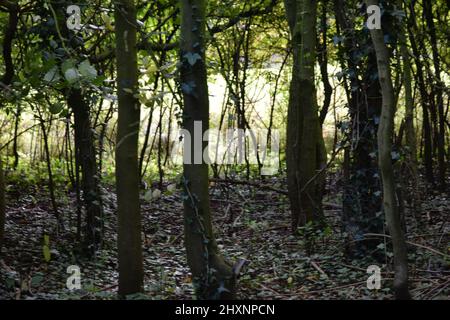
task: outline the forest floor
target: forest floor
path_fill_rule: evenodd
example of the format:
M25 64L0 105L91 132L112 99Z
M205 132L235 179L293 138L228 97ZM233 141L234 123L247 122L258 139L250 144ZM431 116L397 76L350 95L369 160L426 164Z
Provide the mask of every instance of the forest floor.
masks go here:
M365 258L350 260L343 255L346 240L341 231L338 191L329 192L326 202L325 212L329 226L326 231L315 234L314 253L309 255L305 253L302 237L293 236L290 230L290 216L287 198L282 193L254 186L217 183L211 186L211 202L218 243L227 259L234 261L241 259L247 260L239 281L239 297L243 299L392 299L392 255L390 245L384 246L382 237L379 248L387 260L382 264L372 259L372 255ZM45 189L38 186L28 186L25 193L22 186L8 186L8 203L5 246L0 261L0 299L114 299L117 291L117 271L115 197L113 190L104 190L104 200L106 221L103 250L91 259L81 258L77 250L75 238L75 198L73 194L59 196L60 211L65 220L66 232L55 234L56 224ZM133 298L162 299L193 299L193 292L183 244L183 228L182 205L179 192L172 193L164 192L160 198L149 202L142 199L144 246L145 295ZM415 299L449 299L450 295L450 223L450 197L435 192L428 195L423 203L423 212L420 224L407 214L411 293ZM67 269L71 265L78 265L81 270L81 290L71 292L66 289ZM381 268L382 281L380 290L367 290L367 267L374 264ZM43 252L43 234L50 234L51 261L45 262ZM282 180L275 178L264 183L275 189L285 185Z

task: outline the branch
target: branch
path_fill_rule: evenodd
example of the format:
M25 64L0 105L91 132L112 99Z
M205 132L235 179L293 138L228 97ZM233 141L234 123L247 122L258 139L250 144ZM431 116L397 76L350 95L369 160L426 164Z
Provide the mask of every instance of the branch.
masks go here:
M3 86L8 86L11 82L14 76L14 67L12 59L12 43L17 29L18 21L18 14L19 8L16 4L9 1L4 0L0 0L0 6L6 7L9 11L9 18L8 23L5 29L5 34L3 42L3 55L5 66L5 74L0 78Z
M232 18L229 18L229 20L226 24L218 26L213 27L208 30L211 35L222 32L235 25L242 19L265 14L271 13L278 2L278 0L271 0L271 2L266 8L261 10L254 8L244 12ZM146 41L142 41L137 44L138 50L149 50L160 52L169 51L179 48L179 43L178 41L161 44L151 44ZM92 63L96 63L104 61L115 56L115 52L114 48L109 48L108 51L93 57L89 59Z
M8 11L13 11L17 9L17 4L11 1L7 0L0 0L0 8L4 8L2 9Z
M209 28L209 33L214 34L222 32L231 27L235 25L239 22L244 18L249 18L254 16L263 15L270 13L271 13L278 2L278 0L271 0L271 2L266 8L261 10L258 8L253 8L238 15L232 18L229 18L229 20L226 24L212 27L213 28Z

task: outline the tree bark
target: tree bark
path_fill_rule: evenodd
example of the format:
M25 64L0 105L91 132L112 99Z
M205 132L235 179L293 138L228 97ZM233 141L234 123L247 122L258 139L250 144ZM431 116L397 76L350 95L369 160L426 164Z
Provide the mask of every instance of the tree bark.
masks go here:
M21 107L19 103L16 108L15 117L14 131L13 144L13 153L14 157L13 170L17 170L19 163L18 144L18 132L20 123L21 113Z
M202 152L207 146L207 142L202 142L202 150L195 150L195 143L191 143L190 148L185 144L184 153L191 156L192 164L184 163L183 169L184 199L184 233L188 264L192 272L196 295L198 299L212 299L235 298L235 276L230 265L222 258L216 243L212 225L209 195L209 185L208 166L204 161ZM180 53L182 61L181 72L181 82L184 103L183 116L183 128L189 132L193 140L202 141L203 134L209 127L209 103L206 66L205 61L205 20L206 0L181 0L181 36ZM198 120L202 126L201 132L194 132L194 124ZM197 57L193 60L189 61L188 57ZM196 157L199 164L195 164Z
M332 95L333 93L333 89L330 83L328 75L328 50L327 41L328 35L327 14L328 14L327 10L328 0L322 1L322 11L320 21L322 32L322 44L318 46L318 58L322 80L324 88L324 101L320 114L319 118L321 126L323 126L327 116L331 102Z
M417 146L416 131L414 123L414 100L412 90L412 79L411 70L412 70L410 58L407 46L405 33L406 29L400 34L400 51L403 61L403 77L405 93L405 133L407 165L409 166L408 175L412 178L411 181L413 192L412 197L411 195L413 210L417 217L419 216L419 203L418 180L419 179L417 161Z
M347 256L363 256L370 252L377 253L376 248L378 242L369 240L353 242L354 240L363 238L365 233L383 233L383 218L377 214L382 210L382 199L376 195L381 192L378 166L376 161L378 120L381 110L380 84L376 78L377 70L376 59L370 37L363 31L359 31L353 24L353 19L345 13L352 10L351 6L356 3L340 0L334 0L334 9L336 17L336 24L341 33L339 37L343 42L339 47L338 56L342 69L347 94L350 123L345 133L351 145L346 150L346 158L345 165L346 181L343 192L343 229L348 235L350 245L346 249ZM368 53L367 59L358 59L362 46ZM377 258L382 259L381 255Z
M1 159L0 160L0 256L3 244L5 232L5 219L6 215L5 200L5 179L3 169L3 163Z
M130 294L141 292L143 288L143 268L139 188L140 178L138 162L138 140L140 121L140 106L137 98L138 90L138 76L136 38L136 11L134 0L120 0L115 3L115 21L117 72L118 100L119 104L116 155L116 178L118 209L118 249L119 271L119 295L123 297Z
M422 127L424 140L423 141L423 154L426 178L429 183L434 184L433 159L432 148L432 127L431 127L429 111L430 105L429 99L430 99L425 82L423 71L423 65L420 58L422 54L418 48L416 39L414 35L418 33L416 22L416 16L413 2L410 5L410 15L408 21L408 32L416 67L417 81L421 98L422 112L423 120L422 118L423 123Z
M88 253L92 254L101 247L102 231L103 208L99 184L99 180L94 141L93 130L91 126L90 113L90 107L79 89L72 89L67 91L67 101L74 114L75 146L77 157L76 165L81 167L82 178L81 179L81 187L83 191L83 198L86 211L86 221L84 241Z
M390 60L388 48L385 44L383 31L379 29L372 29L370 31L377 58L378 72L381 88L383 100L381 117L378 132L379 167L381 172L383 188L383 205L387 223L392 239L393 245L395 274L394 279L394 285L395 295L397 299L410 299L410 295L408 289L408 275L407 252L404 236L401 226L395 190L395 181L391 155L392 149L392 137L394 125L395 107L395 96L390 71ZM374 5L378 5L378 0L366 0L367 6Z
M436 142L438 158L438 181L440 190L444 191L446 187L446 176L447 165L445 161L445 116L444 112L443 89L445 86L441 79L441 74L440 57L438 49L436 30L433 14L432 1L423 1L424 13L429 33L432 52L435 75L434 77L436 80L432 87L433 94L436 98L435 102L437 106L438 118L438 123L436 123L437 129L437 144Z
M316 93L314 68L316 60L316 28L317 2L313 0L285 0L286 15L291 33L291 42L294 58L288 110L286 159L287 169L287 178L292 220L292 232L296 233L298 227L304 225L309 222L322 220L322 191L323 181L320 176L316 175L326 161L326 154L319 120Z

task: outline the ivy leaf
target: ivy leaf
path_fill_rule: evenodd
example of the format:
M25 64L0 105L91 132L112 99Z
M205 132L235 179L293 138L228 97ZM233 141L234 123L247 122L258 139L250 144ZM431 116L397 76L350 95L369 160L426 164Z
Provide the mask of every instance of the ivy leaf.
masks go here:
M184 57L188 62L191 66L193 66L195 65L197 61L202 59L200 55L197 53L193 53L189 52L184 55Z
M85 78L89 80L92 80L96 78L98 74L97 73L96 69L92 66L88 60L84 60L83 63L82 61L78 67L78 69L79 73Z
M181 86L182 92L188 95L193 95L196 84L194 82L191 82L187 83L182 83Z
M56 82L60 79L59 70L58 72L58 67L55 66L49 70L45 75L44 77L44 81L50 83Z
M80 76L78 72L75 68L70 68L64 72L65 79L71 84L72 84L78 81Z
M333 41L334 45L338 45L342 40L342 37L340 37L336 35L333 37Z
M145 193L144 198L144 200L147 202L151 202L152 198L152 192L153 191L149 190Z
M75 68L76 62L74 59L67 59L69 60L65 60L61 65L61 70L64 74L68 69Z
M49 109L50 113L54 115L61 113L61 112L64 108L64 104L60 103L56 103L54 104L50 104Z
M393 152L392 150L391 155L392 160L399 160L400 158L400 154L398 152L394 151Z
M44 279L43 275L41 274L36 274L36 275L32 277L31 282L31 286L38 286Z

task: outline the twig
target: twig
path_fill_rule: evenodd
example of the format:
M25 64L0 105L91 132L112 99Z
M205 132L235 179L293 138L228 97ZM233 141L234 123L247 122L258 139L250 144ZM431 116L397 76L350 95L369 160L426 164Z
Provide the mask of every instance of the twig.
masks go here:
M311 260L310 259L310 264L320 273L328 279L329 279L329 276L322 270L318 264Z
M444 257L446 258L450 257L448 255L430 247L415 243L408 241L405 242L410 245L411 245L428 250L436 254ZM391 238L391 236L389 235L372 233L371 233L364 234L364 237L378 237Z
M259 183L249 181L245 181L229 179L226 180L222 179L213 178L209 180L212 182L219 183L223 183L239 185L246 185L256 187L262 189L273 191L284 195L288 195L288 191L279 189L266 185Z

